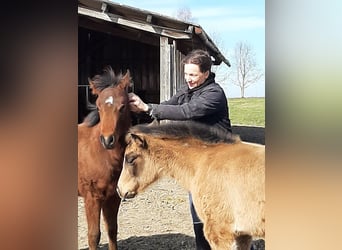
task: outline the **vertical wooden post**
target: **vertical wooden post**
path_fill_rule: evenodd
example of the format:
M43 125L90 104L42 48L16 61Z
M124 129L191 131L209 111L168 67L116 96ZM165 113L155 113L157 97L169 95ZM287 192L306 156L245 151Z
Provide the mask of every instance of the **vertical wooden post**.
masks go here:
M178 68L177 59L176 55L177 55L176 41L174 39L171 45L171 51L170 56L171 54L171 60L170 64L171 68L171 74L170 91L172 97L176 92L177 90L176 88L177 82L177 78Z
M174 87L176 90L177 91L184 86L185 82L184 77L184 67L181 62L184 56L183 55L180 51L176 50L175 55L175 67L176 71L175 78L175 85Z
M170 85L171 83L170 79L171 75L171 69L170 65L171 65L170 51L170 47L168 43L168 38L166 37L162 37L161 35L160 40L160 102L167 100L171 97L171 90Z

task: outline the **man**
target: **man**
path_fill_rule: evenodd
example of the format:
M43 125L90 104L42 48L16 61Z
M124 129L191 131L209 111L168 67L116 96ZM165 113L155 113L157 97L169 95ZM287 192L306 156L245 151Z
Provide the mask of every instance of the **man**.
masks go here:
M215 81L215 74L211 72L212 61L210 56L206 51L200 50L193 50L181 61L184 65L184 75L187 85L182 88L173 96L168 100L159 104L147 104L142 101L140 97L132 93L129 94L130 106L132 112L146 112L154 118L158 120L176 120L181 121L192 120L200 122L223 129L228 132L231 132L231 125L229 117L229 112L227 99L223 90ZM192 202L191 194L189 194L190 207L194 226L194 230L196 241L196 250L209 250L210 247L203 234L203 224L198 217Z

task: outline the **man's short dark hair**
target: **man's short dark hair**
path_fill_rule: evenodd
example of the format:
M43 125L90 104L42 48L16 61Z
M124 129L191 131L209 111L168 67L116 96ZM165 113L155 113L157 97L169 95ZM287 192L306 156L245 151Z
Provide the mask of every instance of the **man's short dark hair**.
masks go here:
M199 66L201 72L203 73L207 71L210 71L212 64L212 62L210 54L206 51L199 49L197 49L192 51L183 58L182 63L185 64L195 64Z

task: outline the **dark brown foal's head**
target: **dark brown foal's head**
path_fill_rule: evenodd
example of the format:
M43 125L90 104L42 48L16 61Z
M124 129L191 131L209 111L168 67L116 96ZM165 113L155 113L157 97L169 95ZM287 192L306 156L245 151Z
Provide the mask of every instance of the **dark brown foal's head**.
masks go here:
M99 123L100 131L100 141L105 149L113 149L121 136L124 136L130 125L130 112L128 102L128 90L131 80L129 71L124 75L120 74L116 76L111 67L105 67L103 75L96 75L93 79L89 79L90 88L92 89L92 93L98 96L96 101L96 105L98 110L100 119Z

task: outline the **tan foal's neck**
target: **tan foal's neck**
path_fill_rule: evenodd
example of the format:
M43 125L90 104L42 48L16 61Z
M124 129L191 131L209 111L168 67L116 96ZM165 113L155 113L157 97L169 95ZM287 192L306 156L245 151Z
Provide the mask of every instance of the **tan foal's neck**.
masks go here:
M192 145L188 145L181 141L169 140L166 144L164 140L159 139L153 142L153 149L149 152L154 152L151 160L155 162L158 167L159 175L173 178L182 186L186 189L190 190L192 180L195 175L196 169L196 159L191 158L191 154L195 149Z

